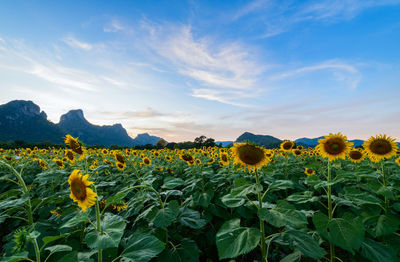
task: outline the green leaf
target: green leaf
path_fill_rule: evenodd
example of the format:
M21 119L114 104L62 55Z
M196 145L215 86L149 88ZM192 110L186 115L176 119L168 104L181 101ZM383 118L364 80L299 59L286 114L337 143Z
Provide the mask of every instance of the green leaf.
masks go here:
M294 251L294 252L288 255L279 261L282 262L299 262L302 256L302 253L299 251Z
M221 200L224 205L229 208L235 208L243 205L246 201L244 197L238 196L232 196L231 194L227 194L222 197Z
M113 196L107 199L106 202L106 207L112 204L120 204L122 201L126 196L129 192L130 191L125 191L124 193L124 189L121 189L121 191L117 193Z
M310 202L314 202L318 201L319 198L317 196L313 196L313 192L309 191L307 191L300 193L296 193L291 195L286 198L287 201L295 202L299 204L309 203Z
M184 185L184 180L180 178L171 177L167 177L164 179L164 183L162 187L162 188L169 189L173 189L180 186Z
M333 218L328 224L328 233L329 231L328 237L331 242L336 245L354 254L354 250L357 250L361 245L364 238L364 231L362 223L358 218L353 220L340 218Z
M11 207L14 207L22 205L28 200L28 197L25 196L20 198L12 200L4 200L0 201L0 210L7 209Z
M81 223L85 222L89 222L87 215L82 212L77 212L76 215L63 224L60 228L68 228L73 227Z
M362 242L361 247L361 255L371 261L376 262L387 262L389 261L394 262L399 261L399 259L396 255L394 251L387 246L379 242L370 239L366 239Z
M28 252L26 251L22 252L21 252L17 254L13 255L9 257L5 257L0 260L0 262L14 262L23 261L28 259Z
M47 249L50 253L50 255L55 253L60 252L72 251L72 247L71 247L67 245L56 245L49 247L45 248L46 251Z
M179 206L178 201L174 200L169 203L168 207L160 209L155 209L157 210L155 215L152 220L153 224L158 227L167 227L172 224L172 223L178 215L179 213Z
M375 230L376 235L377 237L382 236L389 235L397 231L398 228L400 224L400 219L395 215L387 214L389 215L381 215L378 220Z
M145 262L149 261L163 251L165 247L164 243L154 236L149 234L144 233L142 234L138 234L132 235L128 242L127 247L123 251L121 255L121 261L130 262Z
M258 214L259 218L263 220L276 227L281 227L289 225L295 227L301 227L307 225L307 218L304 213L300 211L292 209L288 209L278 206L272 209L262 208L258 210Z
M187 208L184 208L178 220L182 225L187 226L194 229L199 229L203 227L207 222L206 220L200 218L200 214L198 211Z
M258 244L260 240L261 234L259 230L255 228L240 227L240 219L236 218L225 222L219 230L216 236L216 243L218 251L219 259L234 258L240 255L245 254L249 252L255 248Z
M194 203L195 203L203 207L208 207L209 203L210 205L211 200L214 195L214 192L210 190L210 191L199 193L194 195L193 199Z
M323 257L326 253L324 249L319 246L318 242L311 237L311 236L304 232L295 230L286 230L285 234L289 239L290 244L296 249L297 249L303 254L308 257L310 257L314 259L319 259Z
M88 246L93 249L104 249L114 247L118 247L121 238L124 232L126 226L126 222L122 217L108 213L106 213L101 223L101 232L96 232L98 231L94 230L85 235L85 240Z
M182 239L181 243L175 248L170 249L166 249L161 253L157 259L157 261L162 262L174 262L178 261L193 262L199 262L199 256L200 252L198 248L196 243L192 240L188 239Z
M277 180L275 181L269 185L269 187L270 191L279 190L294 188L294 183L290 180Z
M69 235L70 234L60 234L62 235L52 236L47 236L42 238L43 244L42 248L48 244L52 242L65 237Z

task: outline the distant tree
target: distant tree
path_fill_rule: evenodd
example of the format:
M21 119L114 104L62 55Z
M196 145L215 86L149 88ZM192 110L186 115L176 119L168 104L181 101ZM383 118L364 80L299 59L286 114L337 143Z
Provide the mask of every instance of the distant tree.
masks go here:
M166 146L166 141L164 139L160 139L162 140L159 140L156 144L157 147L162 148Z
M198 144L202 144L200 145L204 144L205 140L206 142L206 136L202 135L203 136L197 137L195 138L194 143Z

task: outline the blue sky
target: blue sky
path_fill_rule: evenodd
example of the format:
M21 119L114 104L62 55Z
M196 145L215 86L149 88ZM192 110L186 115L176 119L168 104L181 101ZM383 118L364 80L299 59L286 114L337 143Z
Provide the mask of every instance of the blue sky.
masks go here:
M145 132L173 141L193 140L196 136L205 135L220 140L233 140L245 131L276 136L282 139L293 139L301 137L315 137L333 132L342 132L350 138L364 138L384 132L400 141L400 0L342 0L292 1L280 0L228 1L56 1L2 0L0 10L0 104L16 99L32 100L46 112L50 120L57 123L61 115L71 109L83 108L86 118L93 124L106 124L121 123L132 136Z

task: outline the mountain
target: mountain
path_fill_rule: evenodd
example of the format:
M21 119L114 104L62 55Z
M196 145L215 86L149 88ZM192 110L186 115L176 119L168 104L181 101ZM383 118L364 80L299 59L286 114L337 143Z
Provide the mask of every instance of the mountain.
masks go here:
M294 142L298 145L302 145L314 147L317 145L318 145L318 140L324 138L322 135L321 137L315 138L300 138L295 140Z
M257 135L247 132L246 132L237 138L235 142L252 142L258 145L263 146L270 148L274 147L279 146L282 141L282 140L279 139L272 136L266 135Z
M315 138L304 138L296 139L294 142L298 145L302 145L306 146L315 147L317 144L318 146L318 140L325 137L321 136L321 137ZM355 139L353 140L349 140L349 142L353 142L354 143L353 145L354 147L358 147L362 145L364 142L363 140Z
M149 144L156 145L158 141L160 141L162 138L156 136L152 136L147 133L142 133L144 134L138 134L134 139L135 143L138 145L144 145Z
M88 122L85 118L82 110L78 109L79 110L71 110L67 113L61 116L58 126L67 133L75 137L78 137L80 141L88 145L102 145L107 147L113 145L129 146L133 146L138 145L135 140L131 138L121 124L107 125L102 126L94 125Z
M16 100L0 106L0 141L9 141L22 140L32 142L39 142L48 141L54 143L62 143L65 132L55 124L47 120L46 112L40 111L40 107L31 101Z
M225 148L226 147L231 147L233 145L234 141L216 141L215 144L217 145L221 144L221 146Z
M72 110L61 116L59 123L55 124L49 121L45 112L40 111L40 107L31 101L16 100L0 106L0 141L9 141L22 140L26 142L41 142L48 141L52 143L63 143L66 134L70 134L75 137L78 137L80 141L87 145L100 145L107 146L115 145L132 147L137 145L156 144L161 138L144 133L139 135L134 139L128 135L127 131L119 124L101 126L92 124L85 119L84 114L82 110Z

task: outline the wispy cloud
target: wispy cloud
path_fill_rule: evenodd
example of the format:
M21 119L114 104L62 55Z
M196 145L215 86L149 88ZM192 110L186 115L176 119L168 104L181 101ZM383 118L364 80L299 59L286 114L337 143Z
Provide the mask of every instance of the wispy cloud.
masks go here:
M66 43L68 45L73 48L77 48L85 50L91 50L93 47L93 45L79 40L75 38L76 37L70 35L63 38L62 41Z
M165 116L165 114L158 111L150 107L149 107L144 110L140 111L134 111L114 112L110 112L104 111L106 112L101 112L102 115L107 115L114 119L124 119L149 118L153 118L163 116Z
M353 65L348 64L341 61L335 60L330 60L314 65L301 67L296 69L283 72L268 77L272 80L280 80L288 78L292 78L301 75L314 72L316 71L327 70L331 72L336 80L340 82L346 83L350 88L356 88L358 84L361 79L361 74L357 68Z
M249 15L254 16L254 21L258 23L264 23L265 27L265 33L261 36L266 38L277 35L290 30L295 25L307 21L315 21L327 23L333 23L350 20L352 19L367 9L382 6L387 6L400 4L400 0L320 0L306 1L301 3L285 0L255 0L243 6L243 7L231 16L233 21Z
M221 43L206 37L196 37L190 26L153 25L148 22L144 22L142 27L149 32L151 41L150 45L157 53L161 57L174 67L176 71L182 75L186 76L207 88L201 88L193 92L194 96L231 104L238 104L233 100L242 98L242 92L237 92L235 96L231 95L229 99L223 96L222 88L229 91L236 90L252 90L259 76L266 69L246 50L250 50L237 42L225 42ZM163 43L161 46L157 43Z
M104 26L103 31L106 32L116 32L121 31L125 29L125 25L124 27L121 22L115 19L114 19L109 22L109 23Z

